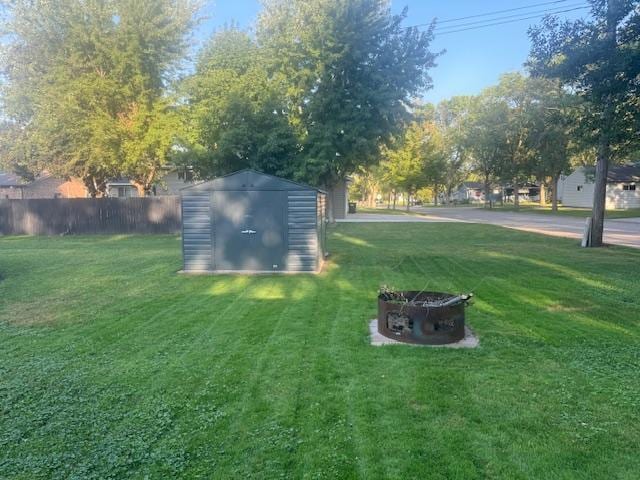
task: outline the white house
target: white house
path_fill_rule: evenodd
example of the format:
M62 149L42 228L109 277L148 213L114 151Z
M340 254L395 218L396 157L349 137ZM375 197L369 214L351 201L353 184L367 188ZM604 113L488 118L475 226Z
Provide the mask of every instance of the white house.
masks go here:
M477 182L464 182L455 190L451 193L451 201L464 202L477 203L484 202L484 184Z
M613 166L609 168L607 180L606 201L606 209L619 209L640 208L640 189L636 190L636 185L640 183L640 164L627 164L629 165ZM564 206L591 208L593 204L594 186L594 167L580 167L571 174L560 179L558 191L560 200Z
M163 167L158 179L153 186L149 195L155 196L180 195L180 189L194 184L193 171L191 167L167 165ZM123 198L137 197L141 196L139 189L133 181L126 177L109 180L111 181L107 182L107 196Z

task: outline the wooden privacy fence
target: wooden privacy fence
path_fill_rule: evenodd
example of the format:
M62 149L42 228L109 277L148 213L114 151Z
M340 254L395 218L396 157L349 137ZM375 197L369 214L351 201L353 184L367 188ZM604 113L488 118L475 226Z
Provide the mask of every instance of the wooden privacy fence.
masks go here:
M109 234L130 233L178 233L181 229L181 218L180 197L174 196L132 198L70 199L54 199L0 200L0 235L21 235Z

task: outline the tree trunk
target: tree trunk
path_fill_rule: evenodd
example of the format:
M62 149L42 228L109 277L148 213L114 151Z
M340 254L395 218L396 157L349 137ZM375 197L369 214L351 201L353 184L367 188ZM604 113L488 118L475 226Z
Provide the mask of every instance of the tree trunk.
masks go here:
M328 192L326 196L326 209L327 207L326 215L327 221L332 224L335 223L335 220L333 208L333 202L334 204L332 197L331 190L328 186L324 188Z
M394 189L393 191L393 210L396 210L397 194L397 193Z
M603 108L600 126L594 190L593 205L591 221L591 231L589 247L599 247L603 245L604 220L606 204L606 191L609 159L611 151L609 131L613 115L613 102L610 94L603 98ZM605 48L612 52L616 49L617 35L615 9L613 5L613 0L607 1L607 31L604 39ZM610 82L607 82L609 87L611 87Z
M377 191L375 189L371 189L369 193L368 202L368 207L375 208L376 206Z
M391 209L392 194L390 191L388 197L388 201L387 208L390 209Z
M490 196L490 185L488 179L485 178L485 208L492 208Z
M555 174L552 177L552 211L557 213L558 209L558 176L559 175Z
M592 215L590 245L592 247L599 247L603 245L603 241L604 219L606 203L606 191L608 168L610 149L609 140L607 134L603 133L601 135L597 158Z
M519 186L517 180L514 180L513 183L514 204L514 206L515 210L519 209L520 204L519 199Z
M438 184L435 184L434 187L434 206L438 206Z
M408 190L406 193L406 211L408 212L410 209L410 193Z
M540 184L539 203L540 207L546 207L546 189L544 181L543 180L539 182L541 183Z
M83 182L91 198L106 197L106 181L98 180L95 176L89 175L83 178Z

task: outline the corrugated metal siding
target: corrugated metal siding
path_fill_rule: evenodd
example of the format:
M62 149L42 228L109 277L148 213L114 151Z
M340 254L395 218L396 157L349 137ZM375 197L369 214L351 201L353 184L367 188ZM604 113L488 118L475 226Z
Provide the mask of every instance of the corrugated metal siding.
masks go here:
M318 244L317 223L316 211L317 207L317 191L288 191L288 244L287 271L315 271L317 267Z
M183 245L184 271L201 271L213 269L212 246L213 248L212 227L211 196L210 192L199 192L195 191L182 196Z

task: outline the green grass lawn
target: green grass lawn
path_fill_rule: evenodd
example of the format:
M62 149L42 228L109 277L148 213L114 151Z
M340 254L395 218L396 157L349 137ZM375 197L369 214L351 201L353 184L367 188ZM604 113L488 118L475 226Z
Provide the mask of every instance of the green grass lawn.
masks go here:
M591 209L587 208L566 207L560 206L559 207L557 212L553 212L550 206L546 207L541 207L535 204L524 204L517 210L511 205L504 206L496 205L494 206L493 210L498 211L517 211L523 213L531 213L542 214L561 215L585 218L591 216ZM610 219L631 218L640 217L640 209L636 208L635 209L617 210L607 210L604 217Z
M314 276L181 276L180 240L174 236L0 238L0 477L11 479L68 478L237 478L548 479L637 479L640 468L640 285L637 275L640 251L622 248L580 249L577 242L481 225L431 224L341 224L331 231L329 246L334 255L324 273ZM407 346L369 347L366 324L376 313L376 289L382 284L404 289L440 289L455 292L474 290L478 301L468 310L468 320L480 339L480 348L472 350L432 349Z

